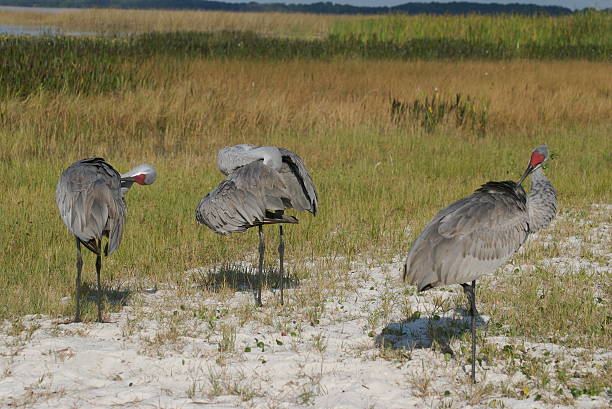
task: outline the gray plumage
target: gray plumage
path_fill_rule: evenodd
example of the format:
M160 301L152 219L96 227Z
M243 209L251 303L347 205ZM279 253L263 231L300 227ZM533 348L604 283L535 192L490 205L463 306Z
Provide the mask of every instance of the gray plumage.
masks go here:
M520 181L489 182L483 185L471 195L448 206L435 215L412 245L404 264L403 279L415 285L418 291L424 291L434 287L453 284L461 284L468 298L470 306L472 341L472 378L475 382L476 345L475 340L475 318L477 314L475 298L476 279L483 275L492 273L508 260L520 247L529 235L547 226L556 214L556 192L541 169L542 165L549 157L548 148L544 146L537 146L532 152L529 164ZM520 183L531 174L532 190L527 196Z
M542 168L536 168L531 175L531 188L530 192L527 196L527 209L529 214L530 228L530 232L536 232L548 226L554 218L557 208L556 206L557 202L556 192L551 183L544 174Z
M525 240L529 232L529 220L526 194L521 186L510 182L490 182L484 185L473 194L452 204L439 212L425 228L412 247L406 261L404 269L404 279L417 286L419 291L439 286L473 281L481 275L493 272L511 256Z
M279 224L280 238L279 248L281 287L281 303L283 303L283 267L284 239L282 223L298 223L297 218L283 214L285 210L292 208L299 212L307 211L315 215L318 208L317 192L311 177L301 157L294 153L285 149L269 146L258 146L247 144L241 144L223 148L218 152L217 163L221 172L228 176L220 185L205 196L196 207L196 221L205 225L218 234L241 233L254 226L258 226L259 234L259 253L258 286L256 296L256 303L261 306L261 286L264 254L265 248L262 226L266 224Z
M69 230L73 234L90 250L99 255L101 250L98 246L98 240L106 236L108 240L106 255L112 254L120 244L127 212L127 207L121 191L121 175L109 164L101 158L93 158L78 161L69 166L62 174L56 187L56 200L62 220Z
M243 144L224 148L219 151L218 160L219 169L228 176L219 186L205 196L196 207L196 220L207 226L217 233L224 234L243 232L249 228L263 224L288 223L297 223L298 219L283 214L286 209L293 208L299 211L308 211L316 215L317 207L317 192L302 159L297 154L284 149L273 147L259 147L253 145Z
M96 267L98 283L98 321L102 322L101 307L100 271L101 267L102 241L104 237L108 238L104 251L105 255L111 255L118 247L122 238L127 212L127 206L123 196L131 187L135 183L146 185L153 183L156 178L156 171L149 165L143 163L122 176L115 169L102 158L90 158L78 161L70 165L61 175L56 188L56 200L62 220L70 232L75 236L77 253L76 311L75 322L80 321L80 278L82 266L81 244L91 251L96 254Z
M521 185L512 181L487 183L471 195L450 205L438 213L427 225L414 243L405 261L403 279L416 286L421 291L437 286L469 282L484 274L492 273L512 256L530 234L548 225L556 213L556 192L542 171L541 163L548 158L548 149L542 146L535 149L532 154L542 154L543 161L527 169L526 174L532 173L532 189L530 194L526 195Z

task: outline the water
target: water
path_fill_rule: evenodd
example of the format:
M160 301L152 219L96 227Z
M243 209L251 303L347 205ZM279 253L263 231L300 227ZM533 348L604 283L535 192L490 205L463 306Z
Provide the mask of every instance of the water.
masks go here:
M19 11L49 13L61 13L78 12L82 11L80 9L68 8L55 8L35 7L31 7L9 6L0 6L0 11Z
M65 31L57 28L41 26L30 26L8 25L0 25L0 35L22 35L45 36L60 36L64 35L71 36L97 36L97 33L87 32Z
M5 25L0 25L0 35L14 35L55 36L65 35L76 36L95 36L97 33L83 32L76 32L72 31L66 32L55 27L35 26ZM29 12L52 13L69 13L80 12L82 9L66 8L56 8L34 7L4 6L0 6L0 12L5 11L20 11Z

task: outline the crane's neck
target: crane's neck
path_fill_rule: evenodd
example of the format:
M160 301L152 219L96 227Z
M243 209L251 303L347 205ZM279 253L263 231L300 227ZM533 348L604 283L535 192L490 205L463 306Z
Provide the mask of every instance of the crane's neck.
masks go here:
M556 192L551 183L544 174L542 169L538 168L531 173L531 190L527 197L527 205L530 221L530 230L534 232L548 226L555 216L557 208L557 203Z
M270 146L263 146L250 150L246 155L254 160L263 159L263 163L267 166L272 168L276 170L280 170L282 165L282 156L278 148Z
M259 147L246 144L242 144L223 148L219 151L217 160L219 169L225 174L228 175L238 168L258 160L263 160L264 164L276 170L280 170L282 166L282 156L278 148L270 146L263 146Z

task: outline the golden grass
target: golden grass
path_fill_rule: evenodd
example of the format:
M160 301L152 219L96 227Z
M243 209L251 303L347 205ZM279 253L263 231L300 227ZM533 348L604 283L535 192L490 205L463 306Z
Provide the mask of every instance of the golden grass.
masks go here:
M141 281L183 282L185 269L228 261L253 259L257 250L254 232L227 237L217 236L195 222L194 209L199 199L223 179L215 164L216 151L222 146L242 142L283 146L300 153L311 170L320 193L321 209L316 218L300 215L301 224L287 229L288 270L300 271L304 261L320 256L367 254L382 258L406 252L414 235L437 209L470 192L487 180L517 179L533 146L546 142L560 156L547 171L559 191L561 208L611 201L607 181L612 177L609 162L612 101L610 97L609 64L581 62L371 62L357 61L312 62L210 61L173 62L143 61L142 70L155 80L151 86L98 96L50 95L42 92L23 100L0 101L0 171L5 182L0 185L0 239L1 243L0 317L33 312L72 314L73 306L58 301L74 292L74 243L58 216L54 200L55 185L61 171L77 158L103 156L121 171L146 160L158 169L159 179L152 187L135 187L128 195L129 214L124 239L119 251L103 261L103 280L137 290ZM436 92L469 95L488 104L490 124L484 139L446 125L430 135L412 122L399 126L390 121L390 102L393 97L409 101ZM269 262L274 262L277 232L268 228ZM84 281L93 280L93 257L85 256ZM409 237L403 232L407 225L415 230Z
M350 17L293 13L240 13L207 11L135 10L103 9L74 9L70 12L60 13L43 13L24 11L12 11L0 10L0 24L55 27L68 31L96 32L110 34L140 33L156 31L161 32L186 31L252 31L262 35L268 35L307 38L322 38L328 34L333 23L338 20L350 18L355 19L361 17Z
M25 100L8 100L0 105L3 148L0 152L2 158L47 157L66 152L66 143L70 141L70 151L77 157L93 152L91 137L95 137L95 151L113 156L154 155L160 153L184 154L218 146L221 140L231 143L254 137L279 137L278 142L307 134L321 134L329 131L371 128L386 132L398 130L390 115L392 97L407 102L435 95L452 97L457 93L472 97L487 108L489 119L488 130L494 134L514 133L533 134L561 127L607 125L612 108L611 89L608 79L610 64L587 62L426 62L344 61L340 62L302 61L283 62L198 60L180 63L155 60L144 62L141 75L154 81L154 86L111 94L88 96L38 94ZM339 152L326 150L317 154L333 160ZM419 126L408 122L405 126L414 132ZM15 138L15 134L25 134L31 137Z

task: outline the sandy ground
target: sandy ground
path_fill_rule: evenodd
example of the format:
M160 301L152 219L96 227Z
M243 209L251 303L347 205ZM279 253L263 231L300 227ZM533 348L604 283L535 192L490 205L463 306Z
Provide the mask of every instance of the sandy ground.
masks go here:
M596 396L582 395L574 399L567 392L556 396L519 386L525 377L521 372L510 375L501 360L484 361L477 367L478 383L473 386L468 380L467 350L469 346L464 310L454 307L461 287L436 290L417 296L400 283L399 276L401 257L386 265L357 262L349 272L340 272L335 279L342 280L336 288L321 288L320 282L307 293L308 281L289 291L285 307L278 305L278 292L267 292L264 308L252 308L253 296L246 290L203 297L196 287L188 289L151 289L133 294L119 312L107 314L107 323L65 323L67 319L53 319L42 316L27 316L18 322L0 323L0 407L5 408L132 408L290 408L308 406L320 408L459 408L468 407L545 408L549 407L610 408L612 396L609 388ZM582 371L594 370L612 362L611 350L588 351L547 343L536 343L496 336L486 336L488 344L518 347L525 356L566 360ZM593 210L606 213L605 221L598 222L588 233L599 237L594 248L608 263L591 265L589 261L569 256L559 260L539 260L540 265L565 263L568 272L580 265L610 273L610 205ZM569 237L561 243L569 247L583 239ZM299 298L322 296L320 305ZM509 265L497 274L506 274L517 266ZM482 316L478 324L485 329L488 317ZM446 337L435 337L438 330Z

